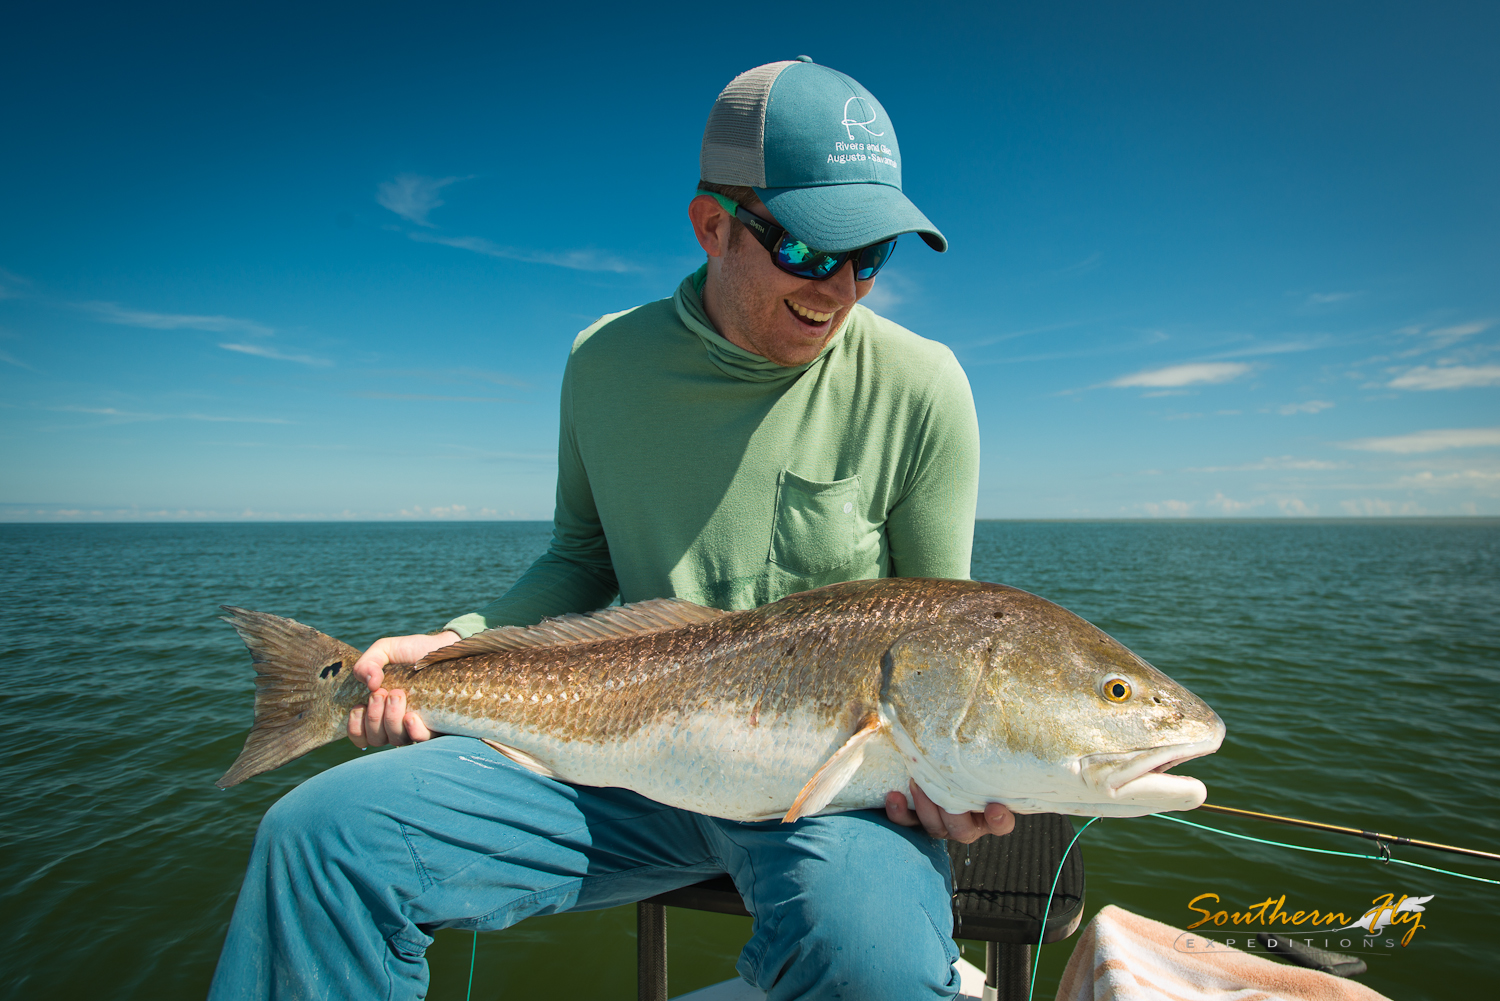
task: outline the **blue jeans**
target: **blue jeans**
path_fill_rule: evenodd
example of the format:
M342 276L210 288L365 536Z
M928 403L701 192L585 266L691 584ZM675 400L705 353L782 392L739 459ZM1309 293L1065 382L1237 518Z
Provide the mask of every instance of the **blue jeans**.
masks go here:
M951 873L943 844L871 810L805 819L794 824L728 821L671 808L624 789L571 786L526 772L473 738L444 737L411 747L372 753L311 778L274 805L261 824L209 996L213 999L410 999L425 996L428 976L424 953L436 928L502 930L530 916L624 904L726 872L732 877L755 921L736 968L775 1001L798 999L953 999L959 988L951 930Z

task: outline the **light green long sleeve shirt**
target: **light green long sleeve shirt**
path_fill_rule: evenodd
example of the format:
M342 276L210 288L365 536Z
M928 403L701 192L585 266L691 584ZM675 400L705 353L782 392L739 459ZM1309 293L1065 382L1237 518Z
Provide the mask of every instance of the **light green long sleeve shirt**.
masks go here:
M969 382L951 351L857 305L818 358L803 366L783 367L732 344L716 333L699 296L705 269L683 281L674 297L601 318L576 338L563 380L556 509L551 547L502 598L447 625L464 636L495 626L532 624L546 616L602 608L619 595L624 602L671 596L725 609L751 608L826 583L886 576L968 577L980 450Z

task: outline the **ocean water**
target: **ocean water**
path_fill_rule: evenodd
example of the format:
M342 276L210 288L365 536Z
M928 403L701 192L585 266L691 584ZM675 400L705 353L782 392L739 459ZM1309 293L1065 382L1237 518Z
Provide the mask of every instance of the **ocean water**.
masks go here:
M0 992L33 998L200 998L207 987L259 815L288 787L359 752L342 743L225 792L212 785L236 755L250 720L249 658L216 611L222 602L289 615L359 646L385 633L424 631L502 591L547 544L547 524L398 524L0 526L0 657L6 753L0 759ZM1030 589L1087 617L1211 703L1229 726L1224 750L1181 769L1206 781L1212 802L1500 851L1500 521L1382 522L979 523L973 576ZM1500 888L1434 872L1230 840L1150 817L1096 823L1081 840L1088 873L1088 915L1109 902L1179 927L1199 918L1188 902L1212 892L1230 912L1285 895L1284 910L1346 911L1353 921L1380 895L1433 896L1409 945L1372 946L1363 983L1399 1000L1490 997L1500 950ZM474 998L634 997L633 908L541 918L477 939ZM669 911L673 994L729 978L749 920ZM430 952L433 999L462 999L468 984L471 935L445 931ZM1209 826L1317 848L1368 853L1361 840L1194 814ZM1500 880L1500 864L1401 848L1396 857ZM1037 997L1051 997L1072 943L1044 948Z

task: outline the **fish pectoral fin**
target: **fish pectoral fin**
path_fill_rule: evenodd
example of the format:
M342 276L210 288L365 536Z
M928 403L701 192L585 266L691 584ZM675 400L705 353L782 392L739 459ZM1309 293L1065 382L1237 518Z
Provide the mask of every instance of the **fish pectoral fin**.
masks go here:
M519 765L541 776L561 780L561 776L541 761L524 751L487 738L480 738L483 742L505 757Z
M862 763L867 742L884 728L885 724L878 713L870 712L862 719L860 727L833 756L826 761L802 789L782 820L787 823L815 814L823 809L847 786Z

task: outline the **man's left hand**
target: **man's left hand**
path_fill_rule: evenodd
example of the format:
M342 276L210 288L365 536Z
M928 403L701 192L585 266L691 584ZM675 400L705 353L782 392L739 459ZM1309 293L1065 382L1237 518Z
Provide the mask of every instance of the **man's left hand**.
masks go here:
M885 804L887 816L894 823L907 827L921 826L934 838L948 838L968 845L985 834L1002 835L1009 834L1015 826L1015 817L1007 807L999 803L988 803L983 812L950 813L935 804L914 781L909 784L916 812L907 805L906 797L895 791L888 793Z

